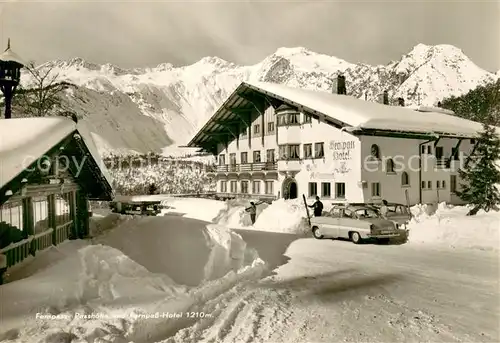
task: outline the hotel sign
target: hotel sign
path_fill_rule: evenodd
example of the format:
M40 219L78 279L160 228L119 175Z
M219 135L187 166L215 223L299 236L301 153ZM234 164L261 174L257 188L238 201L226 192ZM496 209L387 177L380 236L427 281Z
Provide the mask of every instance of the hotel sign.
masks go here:
M333 160L339 160L343 161L352 159L352 153L351 153L355 148L355 141L353 140L351 141L330 141L329 146L329 147L332 152L332 156Z

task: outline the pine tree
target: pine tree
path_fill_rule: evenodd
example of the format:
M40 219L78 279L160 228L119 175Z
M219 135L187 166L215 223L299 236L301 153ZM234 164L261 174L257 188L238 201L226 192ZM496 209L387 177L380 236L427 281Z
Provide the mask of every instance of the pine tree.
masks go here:
M500 138L494 126L483 123L483 130L476 141L476 145L472 152L467 159L464 168L459 171L460 176L463 181L461 184L461 189L458 193L461 199L474 206L467 215L475 215L481 209L488 211L491 209L499 210L497 206L500 202L500 190L497 188L500 183L500 166L498 165L500 158Z
M487 123L493 125L500 126L500 79L496 80L496 81L483 86L480 86L459 97L451 97L442 101L442 107L454 111L457 116L467 119L483 123Z

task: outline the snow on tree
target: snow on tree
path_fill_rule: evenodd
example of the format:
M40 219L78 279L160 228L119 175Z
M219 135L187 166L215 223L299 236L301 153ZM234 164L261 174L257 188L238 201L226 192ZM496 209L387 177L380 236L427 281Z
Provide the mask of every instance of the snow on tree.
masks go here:
M451 97L443 100L441 107L454 111L457 116L467 119L483 123L487 122L488 124L500 126L500 78L497 81L484 86L480 86L459 97Z
M468 157L463 168L459 172L462 181L461 185L461 189L457 194L465 201L474 206L467 215L475 215L481 209L488 211L491 209L499 210L497 206L500 202L500 191L498 187L500 183L500 166L497 164L500 159L500 138L494 126L484 123L482 131L476 141L476 144L472 152Z
M54 67L47 65L36 67L33 61L24 67L29 72L31 81L29 84L19 87L13 100L13 104L17 111L21 112L24 116L39 117L55 115L64 116L72 116L73 112L63 106L62 98L64 90L72 85L68 83L59 81L59 74L54 72Z

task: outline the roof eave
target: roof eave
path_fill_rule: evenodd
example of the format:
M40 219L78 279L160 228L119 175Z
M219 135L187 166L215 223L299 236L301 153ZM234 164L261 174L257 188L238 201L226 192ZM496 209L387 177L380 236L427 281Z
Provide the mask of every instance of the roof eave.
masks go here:
M385 136L389 137L398 135L409 136L406 138L414 138L418 137L431 138L443 138L466 139L472 139L477 138L477 135L467 134L461 134L445 132L438 131L428 132L423 132L407 130L398 130L378 129L364 128L360 128L352 131L353 134L358 135L372 135Z
M242 82L242 86L243 85L248 88L266 95L268 95L282 101L299 109L318 116L323 116L325 120L330 122L334 126L338 128L352 127L352 125L341 121L331 116L296 102L290 99L285 98L274 93L262 89L256 85L250 84L252 83Z
M227 98L223 103L214 113L204 125L195 135L189 142L186 146L189 147L202 147L198 145L196 145L197 141L200 137L203 132L204 132L217 116L238 94L241 89L241 88L245 87L246 83L242 82Z

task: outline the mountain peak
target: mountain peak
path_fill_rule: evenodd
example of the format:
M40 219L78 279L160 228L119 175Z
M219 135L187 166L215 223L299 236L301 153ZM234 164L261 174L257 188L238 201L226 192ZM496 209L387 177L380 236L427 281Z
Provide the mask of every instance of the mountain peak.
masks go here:
M403 57L412 57L416 59L428 59L433 57L437 55L441 55L450 58L460 58L458 59L468 58L464 55L463 51L455 46L448 44L428 45L420 43L411 49L411 51Z
M281 56L283 57L299 55L306 55L317 54L304 47L282 47L277 49L273 55Z
M207 56L200 59L197 63L196 61L195 65L210 65L218 67L227 67L234 66L234 63L229 62L219 57L215 56Z

